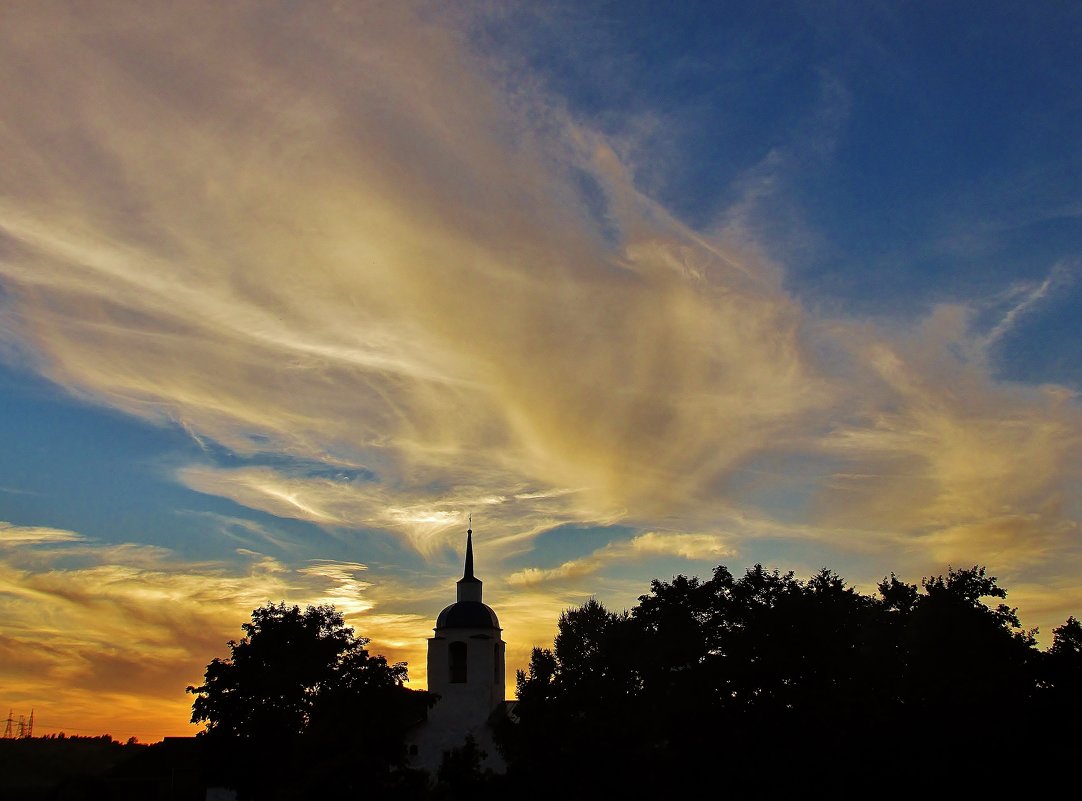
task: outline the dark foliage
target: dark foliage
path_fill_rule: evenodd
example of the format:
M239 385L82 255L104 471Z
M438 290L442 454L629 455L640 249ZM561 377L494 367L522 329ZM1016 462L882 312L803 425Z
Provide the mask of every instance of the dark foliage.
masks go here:
M1044 683L1042 695L1044 717L1067 730L1077 730L1079 721L1082 716L1082 623L1071 616L1062 626L1053 630L1054 641L1046 657L1043 676ZM1065 756L1076 757L1077 741L1057 743L1057 751Z
M120 766L151 749L143 744L115 742L111 736L70 736L62 734L40 737L12 739L0 739L0 798L24 801L44 801L52 799L110 798L109 775Z
M815 777L896 789L928 787L932 781L997 781L1008 765L1078 745L1076 734L1066 743L1055 723L1082 710L1082 624L1072 618L1055 632L1055 643L1047 654L1037 650L1032 632L1022 631L1015 610L999 602L1007 593L979 566L924 579L919 589L890 576L880 583L878 596L864 596L827 569L805 581L756 565L738 579L722 566L707 581L677 575L671 582L656 581L631 612L613 613L594 600L561 615L553 650L534 649L528 669L518 673L517 725L502 727L501 744L510 763L509 786L521 797L536 797L555 780L575 794L650 794L726 787L762 788L781 774L800 782Z
M500 777L482 768L482 763L487 755L478 745L472 735L467 735L463 745L444 752L436 776L436 784L431 789L429 797L438 801L487 801L487 799L504 798Z
M230 658L213 660L207 668L203 685L187 689L196 695L191 721L207 725L201 735L208 761L209 779L238 789L242 797L265 799L355 797L362 786L367 790L396 787L404 781L404 729L424 716L427 693L409 691L402 686L407 677L405 664L388 664L385 658L368 654L367 639L356 636L332 606L287 607L284 603L254 609L251 622L243 624L244 639L229 642Z

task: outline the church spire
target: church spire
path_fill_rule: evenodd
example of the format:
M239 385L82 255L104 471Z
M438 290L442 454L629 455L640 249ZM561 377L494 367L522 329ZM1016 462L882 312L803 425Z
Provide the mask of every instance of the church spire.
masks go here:
M474 574L474 559L472 537L472 513L470 519L470 527L467 532L467 540L463 576L457 583L457 598L458 602L471 601L482 602L482 582Z
M472 537L472 513L470 516L470 527L467 532L467 540L463 579L474 579L474 563Z

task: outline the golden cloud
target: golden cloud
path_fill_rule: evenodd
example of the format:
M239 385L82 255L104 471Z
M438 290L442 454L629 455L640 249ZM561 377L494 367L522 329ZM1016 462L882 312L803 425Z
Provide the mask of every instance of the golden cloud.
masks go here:
M315 17L288 35L312 57L287 68L241 13L209 15L212 29L189 41L175 34L176 17L117 26L111 19L57 19L47 43L21 32L11 51L41 67L34 88L12 83L0 90L15 113L1 143L26 155L5 182L0 217L13 254L0 267L12 310L5 334L36 355L44 372L76 393L148 418L171 421L241 453L272 451L373 472L380 478L384 524L423 548L461 523L461 504L450 517L428 512L407 496L413 486L443 486L449 498L548 493L556 511L523 528L642 515L701 499L727 466L830 396L800 345L804 314L780 289L771 267L692 232L637 193L627 172L605 142L535 96L508 103L450 28L433 27L397 8ZM243 493L258 508L331 524L356 524L357 517L319 498L246 474ZM615 248L601 236L573 179L585 169L604 183L623 240ZM157 49L169 54L169 73L123 68ZM527 121L545 114L549 133L528 133ZM53 142L42 131L60 124L65 135ZM206 488L196 466L184 478ZM36 24L19 14L12 29Z
M361 479L315 477L307 475L291 475L279 468L261 467L227 469L189 466L178 471L178 480L197 491L227 497L247 507L279 516L317 523L354 528L379 528L403 534L420 552L429 553L466 528L470 512L485 523L486 547L492 555L505 555L522 549L524 542L544 531L572 522L590 522L601 526L615 521L620 516L600 517L580 500L581 492L562 490L532 491L521 486L508 486L504 475L465 468L458 475L460 483L450 489L434 490L430 486L387 488L383 483Z
M6 623L0 641L0 675L10 704L35 708L40 731L103 732L152 740L168 735L194 733L188 722L191 700L183 688L198 683L209 660L227 655L226 641L240 637L240 627L256 606L281 600L301 604L334 603L361 635L371 638L371 649L392 659L409 661L415 683L424 683L424 621L417 615L369 612L381 604L379 581L367 582L356 577L367 568L355 563L318 560L291 570L270 557L248 550L245 570L220 564L184 562L164 549L129 544L117 546L94 543L70 531L71 537L46 536L0 552L0 614ZM4 523L1 531L17 528Z
M557 567L549 569L529 568L510 574L506 579L509 584L519 586L530 586L554 580L578 578L596 573L613 562L636 559L646 556L669 555L691 560L711 560L716 563L736 554L727 537L702 533L647 532L625 541L613 542L581 558L565 562Z
M46 527L24 526L17 526L0 520L0 548L33 544L65 542L74 542L83 539L79 534L65 530Z

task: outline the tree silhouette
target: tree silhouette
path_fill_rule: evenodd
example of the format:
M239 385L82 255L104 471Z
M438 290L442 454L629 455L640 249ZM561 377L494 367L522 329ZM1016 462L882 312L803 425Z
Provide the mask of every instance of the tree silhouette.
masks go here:
M1053 630L1054 641L1047 654L1043 675L1046 696L1042 710L1046 719L1054 722L1058 729L1065 732L1077 732L1077 722L1082 712L1082 623L1072 616L1061 626ZM1075 737L1059 737L1047 750L1067 758L1073 758L1080 744L1080 738L1076 733Z
M655 580L630 613L611 613L594 599L561 615L553 649L534 649L528 669L518 674L518 725L504 727L501 740L515 792L529 797L556 780L563 786L639 796L716 788L722 764L728 788L757 789L782 766L789 776L829 776L918 788L959 775L974 777L1000 768L1004 759L1031 759L1055 742L1055 720L1082 711L1082 624L1072 618L1055 632L1055 643L1046 655L1037 650L1033 632L1023 631L1015 610L1002 602L1007 593L983 567L975 566L924 579L919 587L891 575L879 584L877 596L864 595L826 568L805 581L755 565L737 579L722 565L705 581L678 575L669 582Z
M1003 599L1007 594L981 566L967 569L950 570L947 575L927 578L922 581L924 594L919 597L908 619L904 634L906 699L909 704L923 713L949 705L958 712L976 714L998 708L1001 716L1010 711L1003 708L1005 704L1026 704L1032 701L1033 689L1031 663L1036 657L1033 634L1022 630L1015 610L1002 603L990 608L983 598Z
M268 604L253 611L251 622L241 624L245 635L240 641L229 641L230 657L209 663L202 686L186 688L197 696L193 704L192 722L207 724L201 735L210 757L210 770L216 779L237 788L242 797L275 798L312 797L350 792L363 780L367 786L379 785L391 768L403 765L402 729L422 716L427 694L405 690L406 664L388 664L384 657L369 655L366 638L356 636L333 606L292 606Z
M430 794L433 799L459 799L473 801L484 801L484 799L501 797L496 778L491 772L482 768L482 763L487 755L485 751L479 747L472 735L468 735L461 746L444 751L436 775L437 781Z
M550 777L552 761L558 763L561 777L584 793L591 789L615 794L625 789L626 773L599 771L597 767L616 758L633 759L642 725L634 699L638 681L634 666L635 626L627 613L612 613L593 598L579 608L565 611L560 617L553 649L534 649L528 669L517 673L518 696L517 714L530 722L523 726L504 726L502 742L505 754L525 757L518 760L523 788L518 791L528 796L539 791Z

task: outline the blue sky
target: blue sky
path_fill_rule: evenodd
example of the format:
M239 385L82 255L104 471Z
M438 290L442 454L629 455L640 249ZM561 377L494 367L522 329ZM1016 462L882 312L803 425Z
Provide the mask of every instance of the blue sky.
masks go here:
M424 638L452 591L468 514L474 514L480 576L505 628L512 670L551 635L559 611L592 595L615 607L631 605L652 577L763 563L807 574L826 564L866 590L892 569L912 582L952 565L988 564L1040 636L1082 608L1079 487L1081 456L1082 168L1082 10L1069 3L627 3L271 5L102 5L93 15L60 2L0 11L0 445L0 663L10 708L35 708L42 726L153 738L189 730L184 692L259 602L337 602L360 631L424 682Z

